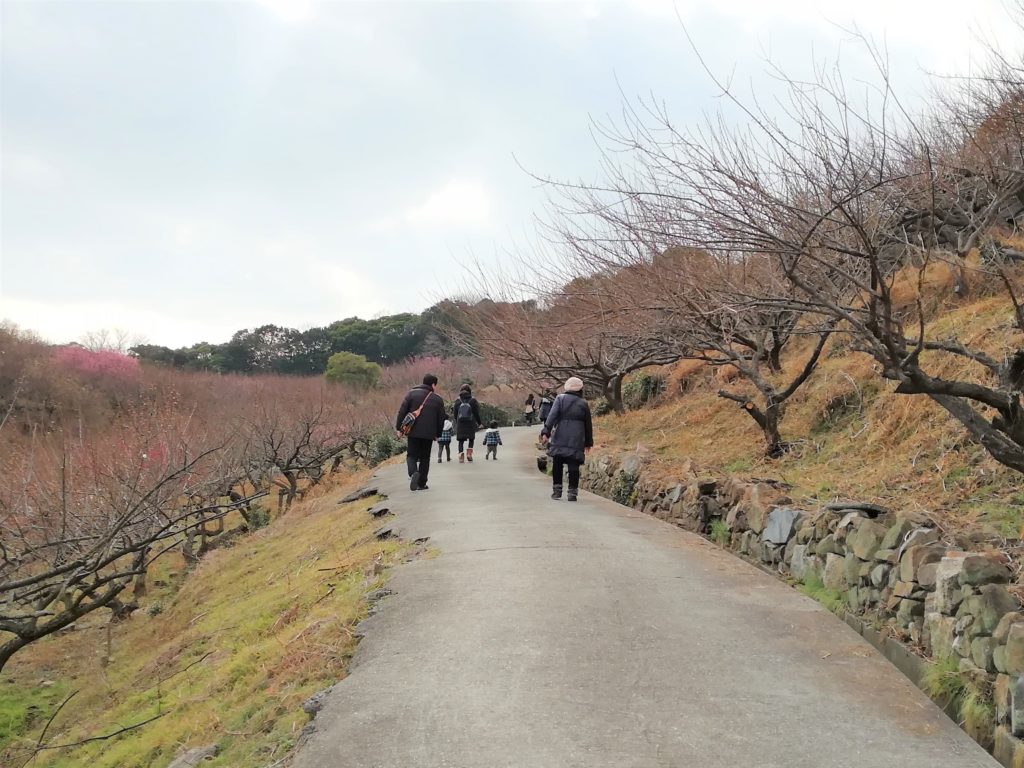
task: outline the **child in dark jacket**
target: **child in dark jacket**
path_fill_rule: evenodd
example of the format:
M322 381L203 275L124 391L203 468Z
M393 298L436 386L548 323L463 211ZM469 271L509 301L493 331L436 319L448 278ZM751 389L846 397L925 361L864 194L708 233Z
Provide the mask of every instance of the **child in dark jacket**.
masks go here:
M485 432L483 439L483 443L486 448L486 452L485 459L489 459L492 457L497 461L497 446L503 445L497 425L497 421L491 421L488 428Z

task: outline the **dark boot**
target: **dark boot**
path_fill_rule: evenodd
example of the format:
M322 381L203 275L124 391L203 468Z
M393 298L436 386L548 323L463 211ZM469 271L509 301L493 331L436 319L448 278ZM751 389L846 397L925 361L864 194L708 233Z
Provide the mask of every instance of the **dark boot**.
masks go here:
M569 487L566 501L572 502L576 502L578 495L578 489Z
M559 484L555 484L552 491L551 498L557 500L562 498L563 486Z

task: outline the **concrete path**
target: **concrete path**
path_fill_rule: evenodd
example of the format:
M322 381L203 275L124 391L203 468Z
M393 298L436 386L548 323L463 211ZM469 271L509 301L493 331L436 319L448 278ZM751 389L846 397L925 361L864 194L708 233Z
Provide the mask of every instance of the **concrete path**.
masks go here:
M808 598L698 537L587 493L576 504L548 499L549 483L533 466L535 430L502 430L505 445L499 462L433 465L427 492L409 493L403 467L388 467L379 473L399 530L407 537L429 537L438 554L398 568L389 586L395 591L372 617L348 678L336 687L316 720L317 730L295 761L296 768L566 768L754 768L993 768L998 765L852 630Z

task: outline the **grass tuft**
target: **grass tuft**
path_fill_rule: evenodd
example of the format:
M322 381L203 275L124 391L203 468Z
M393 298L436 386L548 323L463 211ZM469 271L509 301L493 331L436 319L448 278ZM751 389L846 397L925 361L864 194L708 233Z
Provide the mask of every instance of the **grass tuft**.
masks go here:
M847 607L846 602L841 592L826 587L818 574L813 571L808 571L798 589L804 594L820 603L833 613L841 617L845 614Z
M632 506L635 500L634 495L635 486L638 480L638 476L632 473L624 472L620 472L617 476L615 484L612 490L612 499L617 503L628 506Z
M946 657L929 665L924 674L922 685L926 693L941 706L956 714L962 726L974 739L990 750L994 739L995 715L991 687L982 676L960 670L959 661L956 657Z
M731 536L728 525L725 520L717 519L711 522L709 532L711 539L724 548L729 546Z

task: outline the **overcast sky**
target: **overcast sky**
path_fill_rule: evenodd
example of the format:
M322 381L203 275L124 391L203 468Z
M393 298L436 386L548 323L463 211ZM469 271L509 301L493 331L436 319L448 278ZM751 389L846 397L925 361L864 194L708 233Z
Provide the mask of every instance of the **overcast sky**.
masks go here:
M623 98L654 93L683 124L717 108L715 94L684 39L680 16L715 70L748 78L768 56L794 72L837 54L854 74L868 65L842 28L853 23L887 45L899 85L909 93L924 91L926 72L964 70L980 57L977 35L999 37L1007 28L1001 0L783 0L567 2L307 2L299 0L61 2L2 0L0 316L55 341L73 340L92 330L118 327L168 346L227 339L234 330L269 323L303 328L347 317L420 310L461 286L460 263L500 261L503 253L529 241L545 195L521 168L556 177L595 177L597 161L589 121L617 113Z

